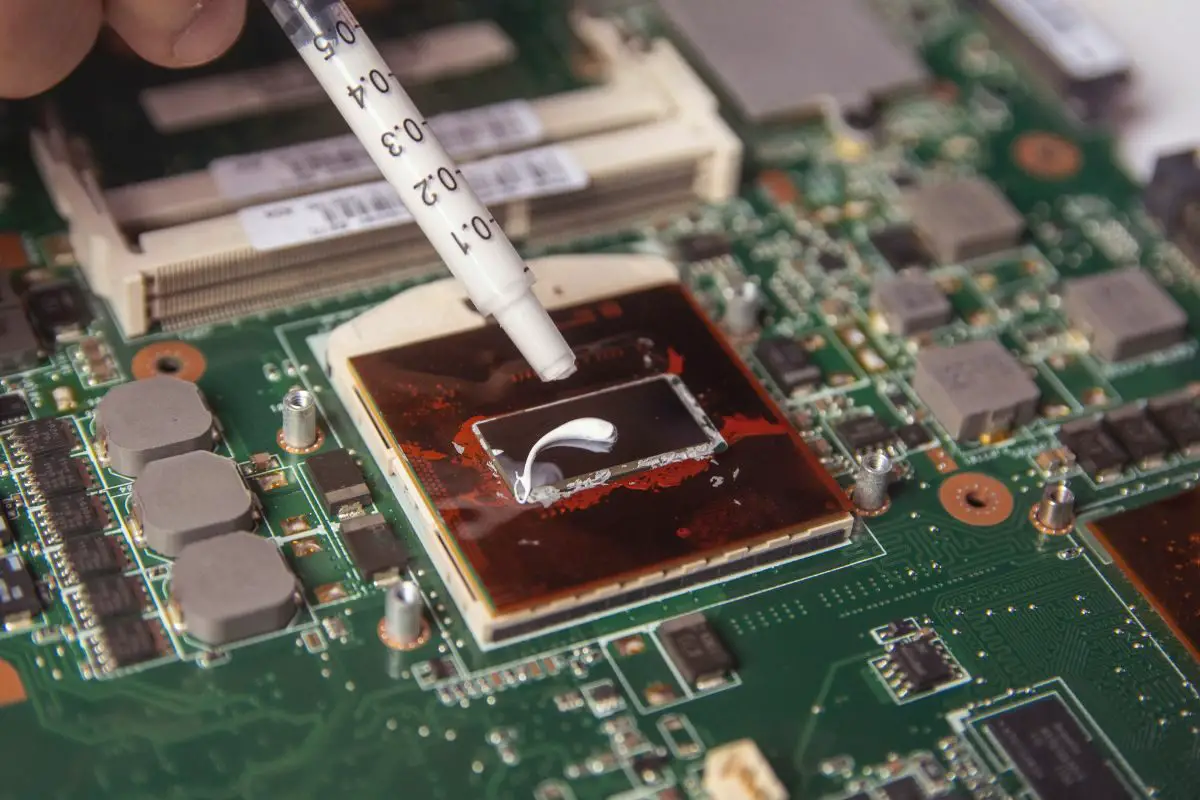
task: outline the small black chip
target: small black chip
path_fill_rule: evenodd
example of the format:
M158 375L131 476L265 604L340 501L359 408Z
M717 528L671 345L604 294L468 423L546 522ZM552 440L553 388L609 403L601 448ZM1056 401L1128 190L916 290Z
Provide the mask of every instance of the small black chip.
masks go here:
M898 780L889 782L878 787L879 792L888 800L924 800L927 796L915 778L911 777L903 777Z
M1120 411L1108 416L1105 421L1107 430L1117 442L1136 463L1143 465L1150 465L1161 461L1171 449L1171 444L1167 438L1141 409L1134 408Z
M720 234L698 234L679 239L676 244L682 260L689 263L725 257L732 253L731 243L728 238Z
M1149 405L1148 411L1153 420L1171 441L1175 449L1187 455L1193 455L1200 451L1200 410L1190 395L1177 395L1152 401Z
M147 596L140 578L117 575L92 577L84 582L83 587L88 606L95 617L102 620L116 617L140 615L145 609Z
M7 427L29 419L31 414L27 401L23 395L16 393L0 395L0 427Z
M19 556L13 554L0 557L0 623L6 625L27 620L41 612L42 604L33 579Z
M862 416L841 421L835 428L837 435L845 444L850 451L855 452L885 448L896 440L896 434L885 423L875 416Z
M913 266L926 266L929 262L929 255L915 230L906 226L896 226L870 235L871 243L896 271Z
M822 252L817 259L817 263L824 272L837 272L846 269L847 265L846 259L840 255L828 252Z
M61 335L82 333L93 317L83 293L76 284L66 281L57 281L49 283L35 285L26 293L25 298L30 316L37 331L46 341L51 342Z
M159 648L152 624L140 619L130 618L105 622L101 627L101 635L108 662L113 667L125 667L152 659L159 655Z
M355 505L362 506L370 504L372 497L361 468L350 453L343 448L310 457L307 461L308 469L318 493L324 506L329 513L335 515L344 508Z
M112 521L103 500L99 497L78 493L49 498L42 513L49 528L60 537L67 538L102 532Z
M71 424L67 421L56 419L40 419L21 423L15 426L12 433L13 440L17 447L30 456L59 451L68 451L76 447L78 442Z
M1058 696L1047 696L988 717L982 724L992 738L1005 752L1018 773L1041 800L1070 800L1081 798L1092 800L1117 800L1133 796L1121 782L1094 743Z
M1084 471L1095 480L1104 480L1123 470L1129 462L1129 457L1121 447L1103 428L1097 421L1088 419L1069 423L1060 430L1059 441L1076 456L1076 460Z
M790 395L803 388L808 388L820 383L822 376L820 368L811 362L808 353L800 342L794 339L764 339L759 342L754 351L755 356L767 373L785 395Z
M398 577L408 562L407 550L382 515L374 514L347 519L341 526L342 537L356 566L366 579L375 582Z
M66 561L76 575L82 578L123 572L128 563L119 542L104 536L95 535L66 540L62 553Z
M662 623L658 628L658 635L672 662L690 685L698 686L724 680L728 672L736 667L736 661L703 614L693 613Z
M915 449L933 442L934 438L928 429L918 423L913 423L902 426L896 431L896 435L909 451Z
M32 487L45 498L78 492L84 492L92 487L91 474L85 461L71 458L63 453L53 453L46 455L33 457L27 474L27 478Z
M926 639L919 639L898 644L890 651L890 659L912 691L925 692L939 687L955 679L956 671L944 651Z

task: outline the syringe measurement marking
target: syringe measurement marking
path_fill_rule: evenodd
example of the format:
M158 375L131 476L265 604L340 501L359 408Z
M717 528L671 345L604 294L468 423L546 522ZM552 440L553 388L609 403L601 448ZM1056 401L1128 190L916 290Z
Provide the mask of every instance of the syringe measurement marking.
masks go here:
M413 144L421 144L427 139L423 128L429 125L426 119L418 120L408 117L381 136L381 144L394 159L404 155L406 146L400 143L400 135L404 133ZM384 96L392 91L391 79L400 87L399 79L393 71L386 74L377 69L371 69L366 76L359 76L359 86L347 86L348 95L354 99L362 111L367 109L368 85ZM323 61L331 61L336 55L336 44L339 40L347 47L353 47L357 41L356 30L362 27L356 23L352 25L340 19L334 26L334 35L322 34L314 38L313 45L324 57ZM448 193L457 191L460 185L454 176L462 174L460 169L451 170L444 166L423 180L413 185L413 189L420 192L422 204L432 208L437 204L439 196L430 186L436 177ZM486 219L476 215L460 227L463 233L473 233L484 241L493 240L494 232L490 226L497 223L494 217ZM450 231L450 236L465 256L471 252L472 244L460 238L457 232Z
M391 72L343 0L267 0L278 21L363 143L393 191L445 261L451 272L464 284L478 307L491 313L544 380L559 379L574 372L574 355L532 291L533 275L471 185L462 176L408 96L395 72ZM508 186L507 175L497 174L489 188ZM446 236L458 247L451 248Z

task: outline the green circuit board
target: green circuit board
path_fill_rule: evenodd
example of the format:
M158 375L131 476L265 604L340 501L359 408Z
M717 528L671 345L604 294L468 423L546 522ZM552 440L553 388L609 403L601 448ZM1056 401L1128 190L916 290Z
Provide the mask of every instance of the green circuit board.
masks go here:
M103 668L95 629L28 484L30 463L6 427L0 488L15 553L37 580L43 611L0 633L0 797L246 798L310 797L702 799L706 753L733 740L753 739L792 798L1037 797L1026 776L1006 758L996 717L1057 697L1128 797L1192 798L1200 785L1200 667L1187 645L1086 524L1195 490L1200 457L1182 452L1100 482L1062 454L1063 425L1190 389L1200 378L1200 356L1194 338L1133 362L1111 365L1089 352L1063 314L1062 282L1136 263L1197 323L1200 274L1144 210L1141 188L1118 167L1108 138L1076 123L987 40L977 19L949 3L897 3L933 11L901 24L935 77L934 89L888 106L876 141L833 136L821 122L735 127L748 147L741 196L660 222L525 250L527 257L566 253L652 253L673 259L697 304L719 321L734 286L751 277L764 291L761 329L731 341L841 487L853 483L857 456L840 431L845 421L871 415L893 430L922 426L929 438L893 442L898 471L885 514L860 519L846 545L656 599L512 644L481 648L331 385L320 350L327 333L404 287L364 290L212 325L127 339L98 299L82 334L58 341L37 367L0 378L3 393L26 397L31 417L67 419L86 469L147 600L141 616L161 636L157 655L132 668ZM94 408L107 391L135 379L139 352L180 342L204 364L197 383L221 426L216 452L236 460L263 510L258 533L274 538L303 589L304 603L287 629L218 648L201 645L179 627L171 599L170 560L136 543L129 521L131 482L98 457ZM1035 420L991 441L955 442L912 389L917 347L879 328L869 298L877 276L891 270L874 237L902 220L902 185L931 175L986 176L1014 205L1027 230L1020 247L983 263L926 269L951 302L954 320L929 334L922 347L995 339L1028 366L1041 395ZM301 456L277 445L281 399L298 384L319 400L324 453L341 447L358 454L374 503L412 555L407 573L427 598L431 636L415 651L389 650L378 635L385 590L362 578ZM11 155L2 167L9 193L0 227L19 238L29 263L10 271L18 286L62 279L86 289L28 156ZM660 622L701 611L737 664L721 681L700 687L684 678L662 641ZM151 165L110 142L113 185L144 176L138 170L189 169L288 127L278 119L255 131L244 125ZM754 355L759 337L802 341L823 379L813 391L786 396ZM527 77L508 97L583 86L558 40L512 68ZM1029 517L1046 483L1067 478L1076 496L1080 524L1065 536L1039 533ZM907 690L895 681L895 642L922 642L948 670L934 688ZM628 29L648 38L665 30L650 9L634 2L619 12ZM728 248L712 257L686 258L686 241L702 235L723 238ZM517 4L511 31L540 25L538 4ZM5 134L12 154L25 142L19 108ZM142 122L117 116L97 128L132 130ZM922 793L903 796L883 787L906 779ZM969 490L948 500L946 486L965 477ZM1007 503L1009 512L985 524L977 517ZM89 91L86 75L65 92Z

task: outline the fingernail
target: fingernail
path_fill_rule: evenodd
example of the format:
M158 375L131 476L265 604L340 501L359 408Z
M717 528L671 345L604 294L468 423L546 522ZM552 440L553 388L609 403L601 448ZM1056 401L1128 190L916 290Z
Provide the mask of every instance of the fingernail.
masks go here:
M222 0L196 0L192 9L190 19L173 41L172 50L173 55L179 62L187 64L197 64L205 62L220 54L229 44L231 23L229 10L230 4Z

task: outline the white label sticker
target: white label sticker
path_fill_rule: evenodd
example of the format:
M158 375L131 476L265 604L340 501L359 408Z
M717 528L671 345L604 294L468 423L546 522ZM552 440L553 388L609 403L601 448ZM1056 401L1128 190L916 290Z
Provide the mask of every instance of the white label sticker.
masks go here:
M270 251L315 241L412 222L413 218L387 181L379 181L277 202L249 207L237 213L253 247L261 251ZM486 205L576 192L588 186L588 175L567 150L556 145L491 158L461 165L463 176Z
M1116 39L1069 0L992 0L993 4L1028 35L1032 38L1075 79L1084 80L1103 77L1129 70L1131 66L1129 56Z
M231 121L269 115L280 111L318 104L326 100L326 95L310 69L302 61L291 59L280 63L259 68L198 78L187 78L144 90L140 96L142 106L152 124L161 133L176 133ZM480 20L438 27L411 37L379 41L378 48L381 56L403 84L425 83L449 77L473 74L515 60L517 47L494 21Z
M349 134L250 154L215 159L208 168L222 196L232 200L242 200L285 192L303 191L330 184L368 180L378 176L379 172L366 150L353 134ZM543 140L543 128L532 106L527 101L511 101L469 110L438 115L429 119L430 128L452 157L457 159L529 146Z

